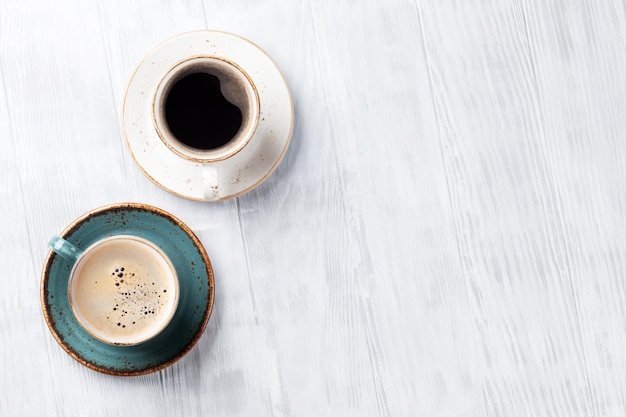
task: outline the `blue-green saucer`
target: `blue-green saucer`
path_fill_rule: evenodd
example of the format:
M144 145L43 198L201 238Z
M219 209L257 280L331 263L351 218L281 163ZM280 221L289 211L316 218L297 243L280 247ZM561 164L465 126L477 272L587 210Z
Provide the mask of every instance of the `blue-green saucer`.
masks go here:
M72 263L51 251L47 256L42 274L41 297L44 317L53 335L64 350L85 366L104 373L123 376L140 375L160 370L174 363L190 351L201 336L207 324L212 310L214 297L214 279L210 261L200 241L184 223L165 211L145 204L121 203L96 209L80 217L58 235L78 247L85 248L99 240L114 235L134 235L147 239L161 248L171 260L178 274L180 291L178 309L168 326L156 337L144 343L133 346L115 346L97 340L84 330L73 315L68 298L68 284Z

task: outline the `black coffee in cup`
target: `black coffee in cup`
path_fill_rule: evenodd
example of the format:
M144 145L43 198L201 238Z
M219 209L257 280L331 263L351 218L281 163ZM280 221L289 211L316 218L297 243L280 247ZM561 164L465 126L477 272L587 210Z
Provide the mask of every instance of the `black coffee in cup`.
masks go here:
M206 150L218 148L226 144L233 139L241 127L242 123L242 110L225 98L221 88L220 79L215 75L203 72L187 74L173 84L165 100L165 119L173 135L182 143L192 148Z
M154 119L157 130L168 147L186 158L205 161L225 158L242 148L253 134L259 119L259 103L256 88L247 75L233 63L222 59L201 56L191 58L172 67L161 81L154 96Z

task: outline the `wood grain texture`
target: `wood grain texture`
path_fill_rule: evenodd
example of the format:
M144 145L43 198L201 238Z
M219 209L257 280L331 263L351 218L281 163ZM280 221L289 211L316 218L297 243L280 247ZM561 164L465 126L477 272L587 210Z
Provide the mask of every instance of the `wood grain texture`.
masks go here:
M54 2L5 0L0 3L0 208L0 258L3 268L0 296L0 415L99 416L455 416L459 417L622 416L626 413L626 286L624 282L626 231L626 7L622 1L542 0L480 1L469 0L254 2L214 0L111 2L64 0ZM199 344L182 361L156 374L133 378L103 376L76 363L58 346L46 328L39 306L39 278L48 239L80 214L98 206L120 201L136 201L156 205L184 220L199 236L212 259L217 286L213 316ZM125 85L134 67L151 47L177 33L206 28L230 31L255 41L277 62L292 89L296 113L293 142L278 170L259 188L234 200L213 204L186 201L163 192L142 175L128 154L119 130L119 110Z

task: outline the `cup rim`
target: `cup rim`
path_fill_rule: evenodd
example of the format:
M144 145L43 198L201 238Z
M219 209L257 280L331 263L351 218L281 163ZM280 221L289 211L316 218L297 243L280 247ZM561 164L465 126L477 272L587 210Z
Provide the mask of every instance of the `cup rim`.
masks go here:
M250 141L256 132L260 118L261 107L258 89L252 79L243 68L231 60L221 56L205 54L199 54L183 58L175 63L166 70L158 81L151 100L151 111L152 121L155 131L163 143L173 152L179 156L188 160L201 163L219 162L227 159L239 153ZM191 147L178 140L168 127L163 110L165 101L170 90L174 84L185 76L194 72L187 72L189 67L209 61L217 61L220 65L224 64L233 68L234 72L241 75L240 81L244 82L247 88L252 93L250 103L252 110L250 115L252 119L249 123L250 127L239 136L239 132L227 143L214 149L203 150Z
M175 267L165 252L159 247L148 239L130 234L122 234L106 237L88 246L78 258L71 269L68 280L68 301L75 318L81 327L89 334L96 339L108 344L118 346L134 346L148 341L158 336L169 324L172 320L178 307L180 294L178 274ZM113 240L126 239L138 241L148 246L158 252L160 256L164 259L173 275L175 298L170 310L164 320L151 332L140 338L132 339L131 341L121 342L106 338L94 331L92 327L88 326L78 313L75 304L72 294L73 283L75 278L74 274L81 261L92 251L98 247Z

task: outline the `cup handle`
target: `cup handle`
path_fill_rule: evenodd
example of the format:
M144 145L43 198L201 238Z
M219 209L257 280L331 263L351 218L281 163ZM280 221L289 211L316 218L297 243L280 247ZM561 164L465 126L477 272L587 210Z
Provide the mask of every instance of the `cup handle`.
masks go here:
M83 251L78 248L64 239L58 236L54 236L48 244L49 248L62 257L66 259L71 261L76 262L83 253Z

